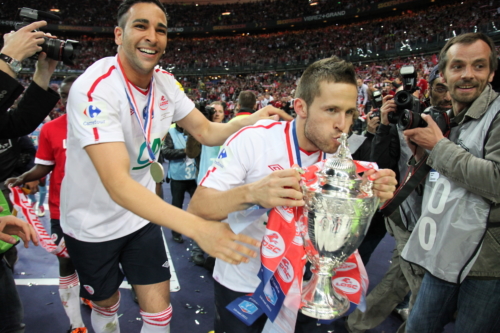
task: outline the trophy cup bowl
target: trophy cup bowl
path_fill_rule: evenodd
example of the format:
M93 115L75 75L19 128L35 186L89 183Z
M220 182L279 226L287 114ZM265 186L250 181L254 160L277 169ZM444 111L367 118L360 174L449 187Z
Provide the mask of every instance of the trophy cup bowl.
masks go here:
M303 187L305 203L304 214L301 219L304 243L308 260L311 262L312 277L303 290L301 312L308 316L320 319L329 320L341 317L350 308L350 302L343 292L332 286L333 269L338 267L358 248L366 234L372 218L378 207L379 199L372 194L372 181L363 181L356 173L356 167L347 148L347 135L343 134L340 139L341 143L337 155L325 160L324 169L316 173L317 178L316 182L307 187Z

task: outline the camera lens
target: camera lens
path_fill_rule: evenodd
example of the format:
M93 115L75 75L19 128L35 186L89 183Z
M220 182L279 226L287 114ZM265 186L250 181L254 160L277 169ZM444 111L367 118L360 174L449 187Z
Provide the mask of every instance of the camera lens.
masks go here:
M403 111L398 123L399 130L403 130L426 127L427 125L428 124L424 121L419 113L413 112L409 110L403 110Z
M67 65L74 65L73 61L74 61L80 50L80 46L79 42L71 40L64 41L57 39L44 37L45 42L41 45L42 51L46 53L48 58L60 61Z
M407 105L412 103L412 96L409 92L405 91L400 91L396 94L395 99L395 101L396 105L408 108L408 106Z

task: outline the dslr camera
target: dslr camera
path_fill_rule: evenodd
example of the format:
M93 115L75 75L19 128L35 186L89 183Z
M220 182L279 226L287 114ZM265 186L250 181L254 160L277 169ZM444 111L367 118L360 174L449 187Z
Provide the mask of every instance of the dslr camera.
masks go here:
M403 90L397 92L394 98L396 105L396 111L388 113L388 119L390 123L396 124L400 130L410 129L420 127L424 127L428 124L420 117L421 112L419 100L412 95L417 89L416 83L417 79L417 75L413 65L401 66L400 72L403 82Z
M205 100L201 100L200 102L196 103L197 105L196 104L197 107L204 116L210 121L212 121L213 116L215 113L215 108L211 106L207 106L207 101Z
M380 110L381 105L382 107L383 98L382 94L380 90L377 90L373 92L373 99L374 107L369 117L371 119L375 117L381 117Z
M41 45L42 51L46 53L48 58L61 61L66 65L73 66L76 57L80 51L80 45L78 41L68 39L65 41L54 38L43 37L45 42ZM23 27L28 25L33 22L47 19L60 20L60 17L49 12L40 11L24 7L19 10L18 17L23 21L14 23L15 30L19 30ZM37 59L38 53L33 56Z
M424 121L421 116L422 111L420 101L412 95L417 89L416 85L417 75L413 65L401 66L400 73L403 78L403 90L397 92L394 98L397 107L395 112L390 112L388 115L388 119L390 123L396 124L401 131L409 129L427 127L427 122ZM445 112L441 112L433 108L429 108L429 114L441 130L445 136L450 129L450 120L448 114Z

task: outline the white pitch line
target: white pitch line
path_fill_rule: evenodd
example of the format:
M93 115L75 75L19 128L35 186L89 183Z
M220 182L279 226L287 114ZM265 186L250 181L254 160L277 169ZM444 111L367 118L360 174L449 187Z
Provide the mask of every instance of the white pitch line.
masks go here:
M59 285L59 278L22 278L20 279L15 279L16 285L33 286L44 285ZM162 235L169 262L171 275L170 286L170 292L176 292L180 290L180 286L177 277L166 241L164 234L162 229ZM131 285L127 282L123 281L119 288L124 289L131 289Z

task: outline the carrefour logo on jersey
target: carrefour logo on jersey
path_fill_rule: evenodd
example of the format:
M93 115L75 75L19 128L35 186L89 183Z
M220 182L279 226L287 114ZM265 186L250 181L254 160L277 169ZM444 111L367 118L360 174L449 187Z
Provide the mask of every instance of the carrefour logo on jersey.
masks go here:
M231 149L227 146L223 146L220 151L214 163L215 166L220 168L224 168L229 164L232 159L233 155Z
M97 128L107 126L109 122L108 117L107 107L105 103L96 101L94 102L83 103L85 104L79 109L84 110L80 113L81 123L84 127Z

